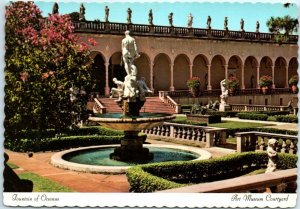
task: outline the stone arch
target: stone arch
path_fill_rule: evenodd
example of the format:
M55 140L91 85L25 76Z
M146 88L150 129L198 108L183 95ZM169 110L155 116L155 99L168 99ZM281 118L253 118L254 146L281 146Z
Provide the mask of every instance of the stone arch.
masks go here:
M112 54L109 60L109 87L115 87L115 85L112 80L114 79L112 78L116 78L121 81L124 81L125 75L126 77L126 73L123 63L121 66L122 54L121 52L116 52Z
M249 88L254 89L252 88L257 88L257 72L258 62L256 58L252 56L250 56L246 58L244 65L244 82L245 88Z
M141 79L139 78L144 77L147 85L150 87L150 60L149 56L145 53L140 53L141 56L137 59L134 61L138 71L137 78L137 79Z
M225 61L224 57L220 55L216 55L212 58L211 65L211 83L212 89L220 89L220 83L224 78L225 80L225 66L224 66L226 62Z
M294 57L290 59L288 67L288 79L289 79L294 75L298 75L298 72L297 72L299 64L298 65L298 61L296 57Z
M228 61L228 79L231 76L233 76L237 78L239 81L241 86L242 84L242 66L243 68L242 63L243 65L241 58L239 56L235 55L233 55L233 57L232 55Z
M153 66L153 87L155 91L156 92L162 90L169 90L171 83L171 61L169 56L163 53L159 53L161 54L156 55L154 59Z
M195 57L193 61L193 65L192 72L193 72L192 76L196 76L200 78L201 86L201 90L205 90L207 89L208 81L208 60L206 56L201 54Z
M277 89L278 88L285 88L283 87L287 86L286 84L286 68L287 64L286 60L282 57L278 57L275 62L274 71L274 83Z
M91 57L93 60L92 68L91 73L91 78L93 85L93 86L91 90L93 92L99 92L100 95L104 95L105 93L105 81L106 75L105 62L105 58L102 53L94 51L91 53Z
M259 77L266 75L272 76L272 69L273 63L270 57L266 56L262 58L260 62L259 75Z
M174 61L173 71L174 87L175 89L180 90L187 89L186 83L187 81L190 77L190 61L188 57L184 54L181 54L177 55Z

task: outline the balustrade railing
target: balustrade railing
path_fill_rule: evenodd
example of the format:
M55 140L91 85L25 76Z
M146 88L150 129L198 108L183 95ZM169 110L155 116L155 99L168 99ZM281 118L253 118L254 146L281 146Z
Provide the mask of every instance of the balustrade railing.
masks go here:
M276 152L296 154L297 150L297 146L298 138L297 136L290 135L276 134L261 132L256 132L252 131L254 132L240 132L235 134L237 141L237 152L253 151L258 150L264 151L268 147L267 143L268 139L274 138L278 140L279 141Z
M256 105L238 104L231 104L231 107L232 111L285 111L290 110L290 107L286 106L274 106Z
M143 34L148 33L153 34L158 34L162 36L168 36L173 35L186 37L186 36L198 38L213 38L217 39L219 38L223 39L225 38L234 40L243 38L244 40L251 41L275 42L274 34L266 33L248 32L236 31L230 31L211 29L191 28L181 27L159 26L154 25L154 26L139 24L114 23L112 22L107 23L96 21L85 21L83 22L73 22L75 30L79 32L84 32L84 30L93 30L98 33L108 33L110 32L123 34L125 30L131 30L136 33L141 33ZM293 43L298 43L298 35L290 35L287 40L282 42ZM153 30L150 29L153 28Z
M162 100L165 104L169 105L172 109L174 109L176 113L181 113L181 105L177 103L169 96L168 95L169 92L165 91L159 91L159 96L160 100Z
M94 98L95 104L94 102L93 111L95 113L99 113L103 114L106 113L106 109L97 98Z
M150 136L163 137L165 137L176 140L183 141L191 142L201 144L205 144L205 147L209 147L221 145L226 143L226 129L224 128L215 128L202 126L186 125L182 124L170 123L165 122L163 125L155 127L151 129L143 130L143 132Z

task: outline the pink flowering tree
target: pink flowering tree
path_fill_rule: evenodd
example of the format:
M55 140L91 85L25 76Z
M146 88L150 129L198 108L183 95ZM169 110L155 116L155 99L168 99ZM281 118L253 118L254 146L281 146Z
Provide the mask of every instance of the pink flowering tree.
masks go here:
M88 91L90 87L90 70L91 60L89 56L88 44L95 45L95 40L89 40L89 43L80 42L74 33L74 28L70 20L70 16L56 14L43 18L39 9L33 2L11 2L6 8L6 19L5 30L6 46L5 63L6 61L5 74L6 85L5 88L5 123L6 135L17 136L20 130L31 130L36 129L42 133L45 129L54 128L59 132L68 127L74 122L74 115L82 114L86 103L84 93L76 99L70 99L71 92L70 89L80 92Z

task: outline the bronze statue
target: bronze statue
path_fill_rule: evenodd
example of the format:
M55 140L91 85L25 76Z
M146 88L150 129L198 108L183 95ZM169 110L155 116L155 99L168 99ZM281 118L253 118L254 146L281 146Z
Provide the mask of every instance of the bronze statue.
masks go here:
M149 25L153 25L153 16L152 9L149 10L148 19Z
M169 21L169 24L172 28L173 26L173 13L171 12L168 17Z
M57 2L55 2L53 6L52 13L53 14L58 14L59 13L58 9L59 11L59 7Z
M83 4L84 3L81 3L80 8L79 17L79 21L85 21L85 8Z
M131 22L132 10L129 8L128 8L127 13L127 23L129 24L133 23Z
M109 15L109 10L108 6L105 6L105 22L110 22L108 21Z

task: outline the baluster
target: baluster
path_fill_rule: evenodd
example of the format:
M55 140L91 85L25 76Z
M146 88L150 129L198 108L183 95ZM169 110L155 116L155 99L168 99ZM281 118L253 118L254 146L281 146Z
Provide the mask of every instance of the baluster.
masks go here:
M183 127L182 130L182 137L180 138L184 139L187 139L187 132L185 127Z
M261 151L265 150L265 145L264 138L262 135L261 140L260 149Z
M157 135L160 136L161 136L161 126L158 126L157 129Z
M182 131L183 133L182 128L178 127L178 138L181 139L182 137Z
M196 131L193 127L192 132L192 139L195 140L196 138Z
M176 126L174 126L174 136L175 138L179 138L178 127Z
M165 136L165 126L163 124L161 127L161 136Z
M250 143L249 136L245 136L245 147L248 152L250 149Z
M157 127L154 127L153 130L153 135L157 135Z
M199 130L200 134L200 140L201 142L205 142L206 144L206 134L204 130Z
M286 153L287 150L286 139L282 139L281 153Z

